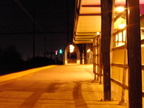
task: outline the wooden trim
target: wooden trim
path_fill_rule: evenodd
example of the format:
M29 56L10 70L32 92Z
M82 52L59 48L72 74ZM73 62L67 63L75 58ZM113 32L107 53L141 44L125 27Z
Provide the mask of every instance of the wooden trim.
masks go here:
M127 47L124 45L122 46L112 48L112 51L124 49Z
M128 65L126 64L118 64L112 63L111 66L119 67L124 68L128 68Z

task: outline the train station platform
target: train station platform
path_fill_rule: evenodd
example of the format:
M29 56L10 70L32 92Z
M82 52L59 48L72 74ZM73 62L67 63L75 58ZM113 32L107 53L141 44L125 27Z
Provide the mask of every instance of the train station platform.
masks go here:
M72 64L74 65L54 65L37 68L19 72L14 73L6 75L0 76L0 108L128 108L128 105L119 105L120 100L118 100L118 94L116 94L112 97L113 101L103 101L103 85L98 83L92 83L94 76L92 70L92 65L76 65Z

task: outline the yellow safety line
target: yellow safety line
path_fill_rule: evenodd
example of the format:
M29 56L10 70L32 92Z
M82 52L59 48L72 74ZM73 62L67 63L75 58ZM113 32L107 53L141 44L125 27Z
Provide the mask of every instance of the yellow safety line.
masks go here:
M13 79L21 77L25 75L27 75L33 73L34 73L41 70L50 68L58 66L56 65L49 65L51 66L47 66L35 68L31 69L18 72L14 73L12 73L0 76L0 82L1 82Z

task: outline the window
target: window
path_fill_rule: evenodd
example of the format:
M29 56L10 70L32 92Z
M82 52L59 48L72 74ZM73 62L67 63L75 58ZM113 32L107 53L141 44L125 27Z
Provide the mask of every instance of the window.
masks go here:
M117 47L125 45L126 37L126 30L124 30L118 33L114 36L114 47Z

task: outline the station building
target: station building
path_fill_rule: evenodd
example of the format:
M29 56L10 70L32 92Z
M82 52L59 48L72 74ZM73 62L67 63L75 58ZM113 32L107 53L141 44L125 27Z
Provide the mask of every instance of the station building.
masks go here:
M85 48L86 54L86 59L87 63L93 63L93 71L95 75L95 82L99 83L104 85L104 100L111 101L114 94L111 93L112 90L116 92L119 96L120 104L129 104L129 108L144 108L144 0L76 0L75 7L75 14L73 38L73 43L77 45L82 44L86 46Z

